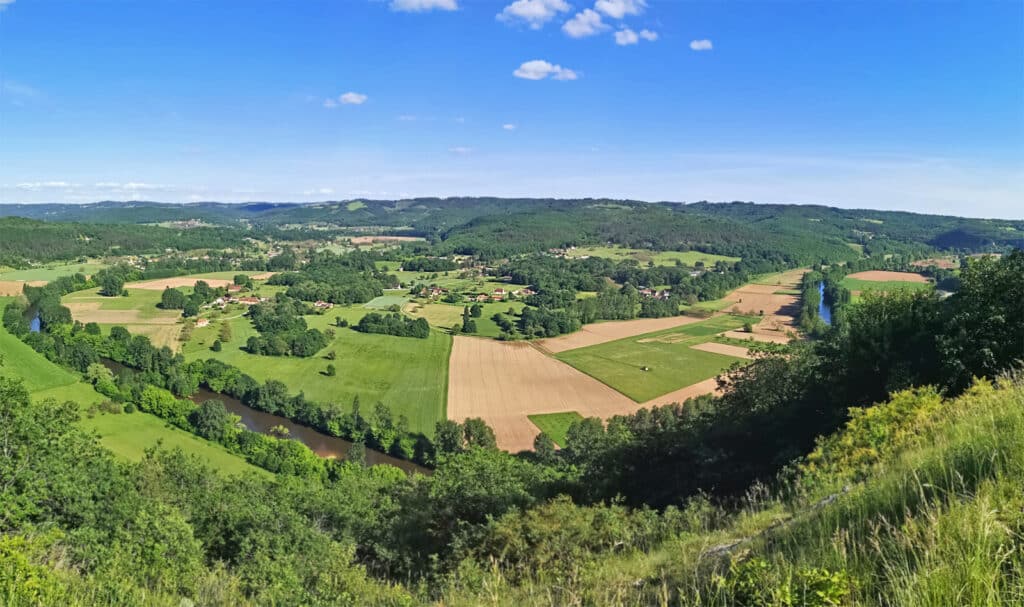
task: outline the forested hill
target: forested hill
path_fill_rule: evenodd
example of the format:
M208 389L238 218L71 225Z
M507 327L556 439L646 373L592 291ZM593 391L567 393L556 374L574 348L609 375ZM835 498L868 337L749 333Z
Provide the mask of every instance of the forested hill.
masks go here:
M813 205L697 202L690 204L601 199L518 199L483 197L425 198L398 200L359 200L302 204L261 202L233 204L211 202L183 204L147 202L104 202L89 204L0 205L0 216L16 216L53 221L71 221L91 223L150 223L193 220L219 225L263 229L289 227L374 227L380 229L402 229L437 238L460 237L465 231L489 230L500 240L504 235L493 227L505 220L530 230L529 236L545 242L586 238L616 240L622 231L611 225L608 229L596 229L593 224L604 220L625 221L624 230L652 217L652 208L672 213L670 224L677 230L680 215L693 221L685 227L685 242L699 242L699 233L710 234L709 226L722 226L722 220L747 227L741 234L755 233L759 238L806 237L864 245L876 254L913 245L971 252L1000 251L1024 245L1024 220L974 219L893 211L852 210ZM548 221L560 222L559 231L549 228L547 237L540 228ZM643 230L666 230L662 226L643 225ZM652 241L665 241L656 234L652 234ZM641 240L632 234L622 240ZM578 228L563 231L577 223Z
M133 226L129 228L108 224L93 224L38 221L14 217L0 218L0 265L22 266L29 261L38 262L72 259L84 256L97 257L112 254L120 255L150 253L159 253L169 249L182 251L195 249L232 247L241 245L245 236L242 230L231 228L201 228L179 230L150 226Z

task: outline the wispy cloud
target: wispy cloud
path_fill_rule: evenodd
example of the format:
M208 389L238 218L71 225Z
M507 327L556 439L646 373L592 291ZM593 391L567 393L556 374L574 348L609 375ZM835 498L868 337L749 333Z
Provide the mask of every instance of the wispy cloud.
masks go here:
M513 131L517 129L517 125L512 123L507 123L502 125L502 129L503 129L507 131Z
M37 181L35 182L22 182L15 185L17 189L29 191L37 191L51 189L62 189L78 187L80 184L63 181Z
M400 121L407 122L415 121L417 120L417 116L413 115L405 114L404 115L400 115L396 118Z
M708 39L692 40L689 45L690 49L694 51L709 51L713 49L712 41Z
M643 12L646 5L645 0L596 0L594 7L597 11L615 19L621 19L627 15L637 15Z
M571 7L565 0L516 0L502 10L497 16L498 20L511 24L522 23L527 25L532 29L539 29L558 14L569 11Z
M391 10L401 12L425 12L434 10L453 11L458 9L457 0L392 0L390 4Z
M573 38L581 38L595 35L610 28L609 26L603 23L599 13L591 9L585 9L563 24L562 29L564 33Z
M556 64L552 64L544 60L531 60L524 63L513 72L516 77L529 80L542 80L550 77L555 80L577 80L578 74L574 71Z
M454 146L447 149L450 153L461 156L470 154L473 150L472 148L463 146Z
M14 4L16 0L0 0L0 11L1 11L5 10L8 6Z
M364 103L368 100L368 96L364 94L353 92L346 92L339 97L339 101L343 104L350 105L360 105Z
M334 189L326 187L322 187L320 188L304 190L303 193L304 196L323 195L329 195L334 193Z
M659 35L655 32L647 29L643 29L639 32L639 36L643 39L652 42L658 40Z
M638 33L629 28L624 28L615 32L614 36L616 44L623 46L633 45L638 44L641 39L652 42L658 40L658 34L652 31L644 29Z

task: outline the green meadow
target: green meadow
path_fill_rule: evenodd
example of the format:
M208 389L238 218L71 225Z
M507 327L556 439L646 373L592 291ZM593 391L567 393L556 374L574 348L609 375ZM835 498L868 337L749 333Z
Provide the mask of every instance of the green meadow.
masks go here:
M21 280L26 281L51 281L61 277L75 274L80 272L89 275L104 267L104 264L94 261L88 261L83 263L73 263L53 264L27 269L16 270L12 269L0 269L0 280L5 281Z
M91 417L84 415L79 424L83 428L97 431L103 446L116 454L131 460L141 459L145 450L158 444L168 448L179 447L184 451L198 456L215 469L228 473L248 471L266 472L253 466L220 446L168 425L157 417L145 413L138 412L129 414L98 414ZM106 399L75 373L51 362L0 326L0 352L5 362L0 368L0 376L22 378L34 401L51 398L61 401L73 400L83 408ZM12 298L4 297L0 299L1 310Z
M460 304L449 304L440 302L430 303L423 303L413 302L406 306L404 310L408 316L415 318L424 318L433 326L441 329L450 330L453 325L461 324L464 307L474 305L470 303ZM497 324L491 318L497 313L505 314L510 308L517 314L526 306L522 302L514 301L490 302L479 304L484 308L481 317L473 319L477 326L477 332L472 335L487 337L498 337L501 331ZM511 318L514 323L516 318Z
M566 438L569 427L573 422L584 419L577 411L528 415L528 417L532 423L549 437L560 447L564 447L566 443Z
M723 315L697 323L558 353L555 357L602 382L634 400L641 403L673 391L716 376L734 363L745 361L735 357L692 349L691 346L710 341L721 332L742 327L745 322L756 322L758 318L735 315Z
M452 339L449 335L435 331L426 339L360 333L350 328L333 327L335 317L341 317L353 324L372 310L359 306L333 308L322 315L305 316L308 326L322 330L333 328L335 336L329 345L314 356L306 358L253 355L243 350L247 339L257 333L246 316L213 322L207 327L195 329L182 351L187 360L215 358L235 366L260 381L276 379L285 383L293 393L303 392L312 401L341 404L347 408L357 395L365 411L379 401L389 406L394 415L406 415L411 429L432 436L436 422L445 418L447 392L448 362ZM212 344L218 337L221 322L230 322L233 337L218 353L211 350ZM336 375L329 378L324 372L328 364L335 365ZM328 360L325 355L333 350L336 360Z
M587 247L580 247L567 251L567 255L571 257L581 257L586 256L607 258L615 260L631 259L646 265L651 262L658 266L674 266L678 262L686 266L692 267L698 262L703 262L705 266L713 266L717 261L734 262L739 261L740 258L693 251L662 251L656 252L648 250L619 247L605 247L589 246Z
M925 290L933 287L932 283L925 283L901 281L897 280L883 281L871 281L853 278L847 276L839 283L848 290L864 292L870 290L888 292L899 290Z

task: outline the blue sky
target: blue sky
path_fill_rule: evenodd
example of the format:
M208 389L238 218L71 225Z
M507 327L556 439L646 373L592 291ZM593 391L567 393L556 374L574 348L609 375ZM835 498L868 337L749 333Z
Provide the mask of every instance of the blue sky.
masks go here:
M1016 218L1024 217L1024 2L706 2L638 0L371 0L263 2L0 0L0 202L82 202L102 199L180 201L311 200L471 195L635 198L645 200L742 200L809 203Z

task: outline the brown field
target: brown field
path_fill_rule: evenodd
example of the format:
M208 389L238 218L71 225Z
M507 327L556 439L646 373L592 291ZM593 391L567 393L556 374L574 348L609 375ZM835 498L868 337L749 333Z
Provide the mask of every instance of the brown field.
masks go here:
M585 417L595 416L605 418L618 414L631 413L640 407L631 399L568 365L548 356L526 342L508 342L461 336L455 336L449 365L448 418L460 422L471 417L482 417L495 431L499 447L513 452L532 448L533 441L539 431L526 416L530 414L576 411Z
M685 316L675 316L675 317L604 322L586 325L577 332L556 337L539 340L535 343L545 350L554 353L575 349L676 327L700 321L705 319Z
M788 271L774 276L773 284L751 284L745 285L731 292L724 298L733 303L726 311L753 315L764 314L762 320L754 326L754 334L774 338L770 341L785 339L785 343L789 341L787 333L797 331L797 322L800 312L799 296L780 294L776 291L798 288L802 277L806 270L798 269ZM748 337L752 334L743 333Z
M133 335L144 335L149 338L151 343L157 347L167 346L172 350L176 351L180 349L181 343L178 339L182 329L181 325L175 324L153 324L147 320L147 324L128 324L122 325Z
M0 296L16 296L22 294L24 285L27 284L31 286L43 286L47 284L47 281L0 281Z
M367 245L379 242L383 243L390 242L412 242L426 240L421 237L393 236L359 236L350 238L350 243L354 245Z
M725 344L714 342L706 342L691 346L692 349L721 354L740 358L749 359L754 358L748 353L748 348L729 344Z
M272 276L278 274L275 270L270 272L266 272L257 274L253 274L249 276L253 280L267 280Z
M232 280L222 279L206 278L184 277L169 277L171 278L157 279L125 284L126 288L163 291L167 287L175 288L182 287L193 287L197 282L202 281L206 282L210 286L216 288L221 287L225 287L232 284Z
M911 263L912 267L925 268L931 266L933 266L944 269L955 269L959 267L959 265L955 259L947 258L928 258L930 259L919 260Z
M65 306L70 310L74 319L83 323L94 322L104 324L167 325L176 325L180 317L180 313L176 311L164 311L164 315L149 315L144 317L139 310L102 310L102 302L65 302Z
M887 281L898 281L914 283L928 283L927 278L919 274L904 272L882 271L865 271L847 275L850 278L862 280L882 282Z
M711 393L718 394L721 392L715 378L711 378L666 394L646 402L636 408L648 408L676 403L682 403L691 398Z
M759 342L785 344L791 341L789 336L779 333L772 334L754 333L748 333L741 331L727 331L721 334L730 338L742 340L752 339Z

